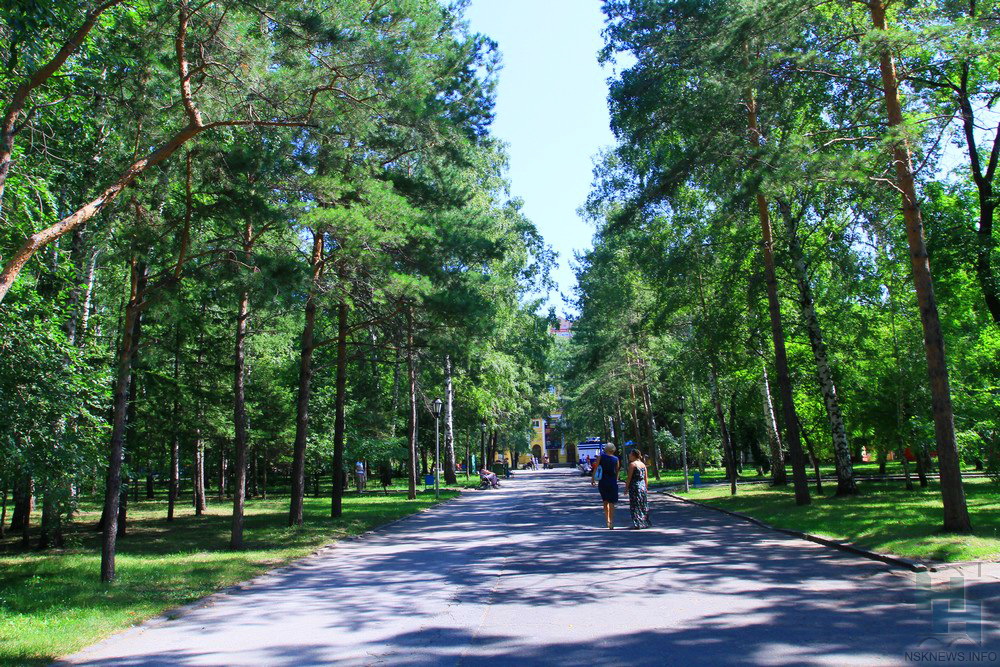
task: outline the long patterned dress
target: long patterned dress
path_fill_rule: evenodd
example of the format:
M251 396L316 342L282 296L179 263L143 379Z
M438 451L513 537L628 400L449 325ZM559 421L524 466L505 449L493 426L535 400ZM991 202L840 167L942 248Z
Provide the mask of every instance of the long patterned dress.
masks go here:
M647 528L651 526L648 503L647 486L647 471L645 467L636 466L633 471L631 482L628 489L631 516L633 524L635 528Z

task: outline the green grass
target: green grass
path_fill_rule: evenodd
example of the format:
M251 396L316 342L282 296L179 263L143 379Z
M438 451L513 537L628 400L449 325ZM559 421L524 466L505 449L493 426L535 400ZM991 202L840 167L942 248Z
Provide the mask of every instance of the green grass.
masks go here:
M201 518L185 505L174 522L165 522L165 503L159 501L129 503L129 534L118 542L117 582L105 586L98 581L100 558L99 535L89 529L101 515L96 505L84 505L67 532L67 548L51 552L18 552L18 537L8 537L0 546L0 664L46 664L56 657L69 654L129 626L306 555L327 542L359 533L435 504L432 491L411 502L399 494L345 495L342 519L330 520L328 498L306 498L304 526L287 528L288 498L284 497L249 501L246 508L245 551L228 551L231 504L217 500ZM442 492L442 500L457 496L457 491Z
M938 484L934 481L925 489L906 490L901 482L860 482L858 496L837 498L833 494L835 484L824 485L825 495L817 496L812 485L813 503L803 508L795 505L791 488L777 489L760 484L739 487L739 495L730 497L728 486L694 489L689 493L680 495L752 516L776 527L801 531L850 542L868 549L923 560L947 561L1000 560L1000 488L986 479L965 479L965 488L974 535L942 534L941 496Z

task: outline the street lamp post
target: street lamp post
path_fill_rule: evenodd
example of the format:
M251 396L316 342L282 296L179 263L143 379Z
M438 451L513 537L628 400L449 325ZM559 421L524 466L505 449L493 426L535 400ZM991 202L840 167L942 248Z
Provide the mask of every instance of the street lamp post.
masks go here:
M443 405L442 399L437 398L432 403L432 412L435 419L435 435L436 447L434 472L435 486L435 499L439 498L440 457L439 419Z

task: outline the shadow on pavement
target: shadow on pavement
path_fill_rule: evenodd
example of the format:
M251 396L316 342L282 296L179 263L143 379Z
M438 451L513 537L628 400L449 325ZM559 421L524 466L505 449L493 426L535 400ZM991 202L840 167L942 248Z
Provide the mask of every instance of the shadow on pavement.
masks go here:
M519 473L499 491L478 493L407 520L388 531L339 546L254 582L225 600L119 641L116 637L71 659L78 665L315 664L527 664L896 664L933 634L931 612L911 580L888 572L885 566L761 529L714 512L655 497L652 530L604 530L598 496L586 481L562 471ZM990 624L984 629L985 643L996 649L995 607L1000 584L979 582L966 587L967 599L983 601ZM627 501L618 508L618 521L627 520Z

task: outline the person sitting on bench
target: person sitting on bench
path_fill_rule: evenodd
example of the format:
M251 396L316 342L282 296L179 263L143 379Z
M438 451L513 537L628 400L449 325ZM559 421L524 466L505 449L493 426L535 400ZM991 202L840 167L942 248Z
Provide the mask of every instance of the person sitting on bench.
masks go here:
M491 488L498 488L500 484L497 475L492 472L488 470L485 467L479 471L481 480L485 483L489 484Z

